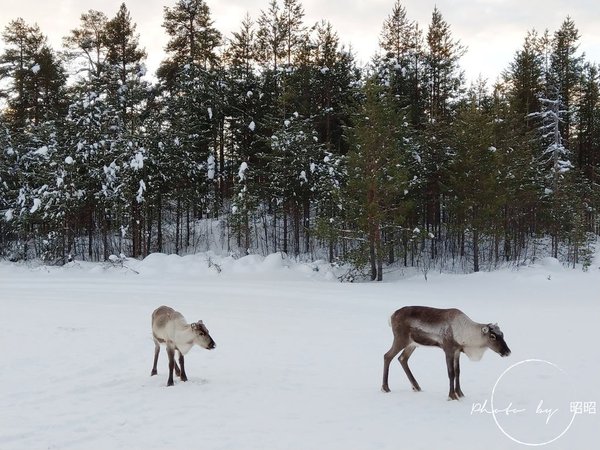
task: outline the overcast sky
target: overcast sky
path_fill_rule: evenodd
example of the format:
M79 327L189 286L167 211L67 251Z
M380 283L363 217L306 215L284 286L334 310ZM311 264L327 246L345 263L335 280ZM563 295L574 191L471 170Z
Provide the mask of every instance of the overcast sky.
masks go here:
M555 31L568 14L572 17L581 34L580 47L591 61L600 62L600 0L405 0L403 4L410 19L416 20L424 30L428 26L434 6L438 7L449 24L455 37L468 47L468 51L461 61L468 79L475 79L480 74L493 81L508 64L522 43L527 30L531 29ZM395 0L304 0L305 22L311 24L322 19L329 20L339 35L342 43L352 46L359 61L367 62L376 50L383 21L391 12ZM29 23L37 23L55 48L60 48L62 37L78 25L81 13L91 9L100 10L112 18L123 0L0 0L0 25L3 29L10 20L21 17ZM176 0L128 0L126 3L138 28L141 44L148 52L147 66L153 73L163 57L163 48L167 40L162 28L163 6L173 6ZM269 0L207 0L216 27L226 36L237 30L246 11L256 20L262 8L266 10Z

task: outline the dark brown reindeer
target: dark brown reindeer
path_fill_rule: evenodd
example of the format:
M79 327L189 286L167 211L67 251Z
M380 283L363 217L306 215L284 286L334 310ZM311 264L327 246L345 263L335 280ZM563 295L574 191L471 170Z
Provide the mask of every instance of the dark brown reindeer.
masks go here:
M392 360L401 350L402 352L398 359L408 378L414 391L421 390L408 365L408 360L415 349L419 345L440 347L445 352L449 381L449 400L457 400L464 395L461 389L459 380L460 372L459 360L461 352L465 353L471 360L479 361L488 347L503 357L509 356L511 352L503 338L503 334L497 324L483 324L472 321L467 315L457 309L441 309L419 306L410 306L399 309L391 315L390 322L394 337L392 347L384 356L384 364L382 389L385 393L390 391L388 384L389 367Z
M182 314L167 306L161 306L152 313L152 332L155 345L155 350L153 366L150 376L157 375L157 363L160 350L160 344L165 344L169 361L169 375L167 386L173 386L173 370L175 369L176 376L180 376L182 381L187 381L184 364L184 355L192 348L194 344L209 349L214 349L216 345L202 321L187 324ZM179 367L175 361L175 351L179 352Z

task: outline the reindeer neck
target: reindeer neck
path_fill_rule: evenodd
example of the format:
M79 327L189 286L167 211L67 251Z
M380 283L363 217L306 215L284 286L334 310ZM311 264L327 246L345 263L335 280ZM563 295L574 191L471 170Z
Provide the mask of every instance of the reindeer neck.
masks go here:
M175 341L177 348L182 354L186 354L191 349L194 344L194 334L189 324L186 325L177 329L175 335Z

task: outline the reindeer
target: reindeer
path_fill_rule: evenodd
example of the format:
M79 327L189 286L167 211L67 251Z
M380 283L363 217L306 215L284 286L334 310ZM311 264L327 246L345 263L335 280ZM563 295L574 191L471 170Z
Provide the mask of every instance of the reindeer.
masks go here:
M154 361L151 376L157 375L157 363L160 350L160 343L165 344L169 361L169 375L167 386L173 386L173 368L182 381L187 381L184 365L184 356L195 344L210 350L217 346L202 321L187 324L182 314L167 306L161 306L152 313L152 331L155 348ZM179 353L179 367L175 361L175 353L176 349Z
M388 380L389 366L392 359L402 350L398 359L408 378L414 391L421 390L408 365L408 360L418 345L439 347L445 352L449 382L449 393L448 400L457 400L464 396L460 386L459 378L460 374L459 360L461 352L465 353L471 360L479 361L488 347L503 357L509 356L511 352L503 338L503 334L497 324L483 324L472 321L467 315L457 309L442 309L420 306L410 306L401 308L392 314L389 321L394 337L393 343L390 349L384 356L384 365L382 391L389 392Z

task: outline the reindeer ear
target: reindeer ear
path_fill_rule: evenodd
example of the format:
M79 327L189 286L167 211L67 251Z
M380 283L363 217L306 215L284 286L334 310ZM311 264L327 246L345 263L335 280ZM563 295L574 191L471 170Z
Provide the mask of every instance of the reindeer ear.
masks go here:
M487 334L489 332L489 328L488 326L484 326L483 328L482 326L482 332L483 334Z

